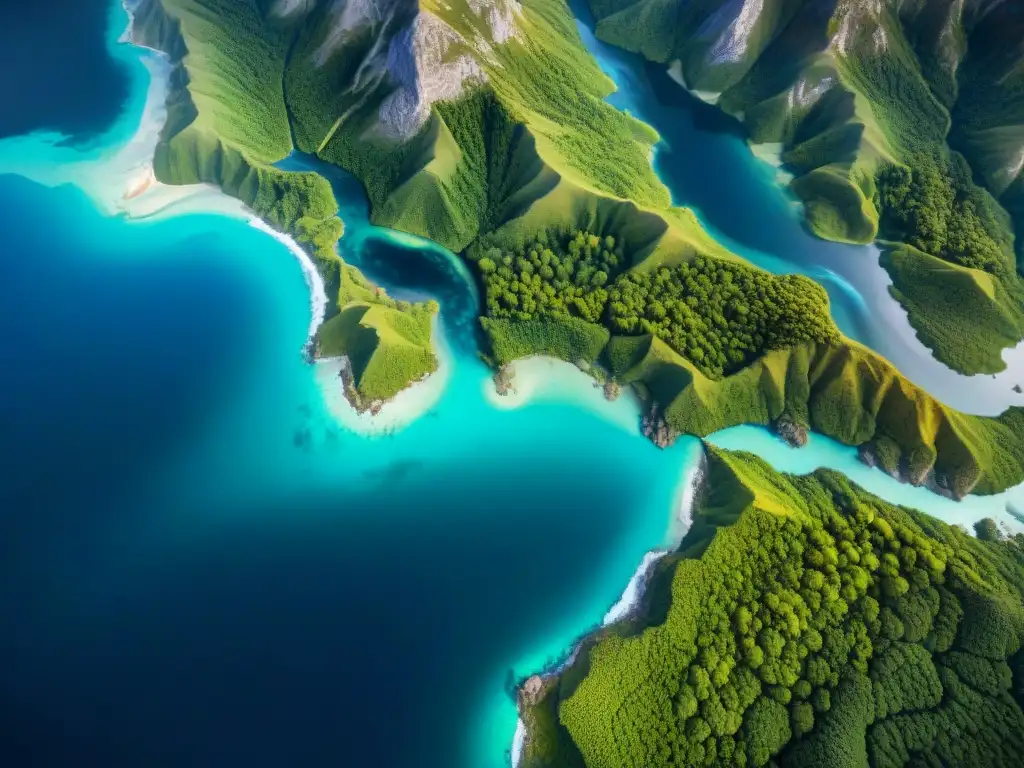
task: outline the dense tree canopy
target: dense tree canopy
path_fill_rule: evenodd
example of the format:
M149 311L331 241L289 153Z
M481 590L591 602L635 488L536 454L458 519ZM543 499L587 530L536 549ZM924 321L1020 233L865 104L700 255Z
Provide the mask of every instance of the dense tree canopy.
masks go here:
M960 155L946 156L922 152L912 156L906 165L885 165L878 171L876 204L881 214L881 232L888 238L909 243L925 252L962 266L980 269L1002 277L1012 276L1012 258L1007 226L1000 223L996 203L973 183L970 169Z
M519 320L528 320L573 315L589 322L598 322L602 319L608 298L607 284L627 266L613 236L602 238L580 230L571 235L549 238L543 234L524 248L502 250L496 246L486 250L477 263L486 285L488 314L492 317Z
M776 276L746 265L698 256L688 263L645 271L629 270L632 260L615 238L580 231L560 236L542 236L520 248L491 247L474 254L486 291L487 312L490 318L521 322L574 318L603 325L615 335L656 334L709 376L718 377L742 367L767 350L790 347L803 341L836 342L840 336L829 315L827 294L820 286L801 276Z
M808 477L779 476L755 458L712 452L708 471L713 485L691 535L710 544L699 559L682 558L676 566L668 617L636 637L607 636L591 652L588 676L561 705L560 718L588 766L814 766L1013 766L1024 759L1024 716L1012 693L1024 632L1024 561L1019 538L987 543L919 514L890 506L852 486L845 477L824 471ZM737 481L759 495L735 521Z
M718 377L744 366L767 350L787 348L804 341L839 342L839 334L829 315L827 294L819 285L803 277L794 275L776 276L741 264L724 262L698 256L691 262L641 273L633 272L617 281L609 294L609 320L612 333L625 334L651 333L659 337L696 365L707 375Z

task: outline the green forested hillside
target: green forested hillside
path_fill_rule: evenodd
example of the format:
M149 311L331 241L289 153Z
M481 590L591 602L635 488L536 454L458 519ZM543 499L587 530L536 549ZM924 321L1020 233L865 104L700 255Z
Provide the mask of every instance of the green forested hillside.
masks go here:
M743 121L754 143L782 143L784 163L796 173L791 188L803 199L810 228L824 238L868 243L878 235L905 242L955 265L996 274L1000 283L999 298L975 295L962 307L944 301L941 310L907 289L914 276L928 269L912 251L886 263L898 287L895 295L910 312L912 323L940 359L966 373L1001 371L1001 350L1024 337L1024 323L1020 311L1024 290L1015 264L1021 257L1021 240L1014 245L1013 230L1024 227L1024 58L1020 32L1024 25L1024 6L1018 3L917 0L913 2L841 0L823 3L806 0L737 0L730 2L659 0L592 0L600 37L669 65L684 85ZM912 195L893 195L891 189L902 173L927 194L924 212ZM962 295L963 275L954 269L929 274L931 287L948 281L949 295ZM971 334L960 337L955 329L971 324Z
M996 491L1024 477L1024 458L1005 420L971 418L949 411L901 378L887 362L838 335L823 290L803 278L772 276L746 264L710 239L689 210L673 208L649 161L653 130L604 102L612 86L580 43L572 18L561 0L356 5L349 11L326 1L283 6L268 0L144 0L135 14L139 41L167 50L178 65L168 106L170 117L157 153L157 174L169 183L210 182L241 198L278 228L292 233L315 254L335 301L317 342L320 355L346 354L362 401L381 400L437 367L429 344L430 308L395 303L373 288L339 259L334 244L342 228L329 184L317 175L285 173L269 164L296 146L355 173L367 188L373 220L465 250L485 288L484 327L495 363L542 352L583 364L601 360L622 383L633 383L650 398L652 413L675 432L704 433L733 424L788 419L854 444L895 445L910 478L923 483L931 472L954 493ZM826 148L815 138L791 147L812 169L856 209L873 212L875 162L857 148L845 170L814 164ZM744 50L762 52L747 69L733 61L726 79L738 95L779 82L768 66L785 61L771 35L757 34ZM1013 337L1017 315L1009 310L978 313L983 352L943 357L966 365L994 365L989 340ZM975 276L974 305L1011 301L1009 269L1001 260L1003 272ZM779 30L806 30L800 3L766 4ZM926 320L931 306L923 282L896 279L900 296ZM827 88L850 103L839 111L854 120L866 102L854 92ZM916 325L938 347L948 343L938 324ZM914 275L914 258L892 258L894 274ZM854 146L891 146L879 123L876 139ZM1001 259L1009 239L996 231L993 241ZM944 272L931 270L930 285L947 280ZM961 204L953 230L966 218Z
M175 64L167 105L168 116L154 160L156 178L168 184L211 183L247 204L261 219L293 237L312 254L332 300L315 346L318 355L350 357L357 394L367 402L384 400L438 367L430 339L430 319L437 307L397 304L341 260L335 247L344 230L330 184L318 174L285 172L272 166L292 151L291 122L285 101L284 76L296 30L274 15L271 2L252 0L142 0L133 11L135 41L166 52ZM358 313L362 322L345 322ZM395 329L415 329L404 333Z
M666 558L652 585L647 617L601 633L525 714L534 730L523 765L609 768L710 765L866 768L870 766L1017 766L1024 754L1024 725L1020 684L1024 665L1024 540L982 541L915 511L894 507L853 486L842 475L822 470L805 477L778 475L757 457L711 449L708 456L707 490L680 554Z

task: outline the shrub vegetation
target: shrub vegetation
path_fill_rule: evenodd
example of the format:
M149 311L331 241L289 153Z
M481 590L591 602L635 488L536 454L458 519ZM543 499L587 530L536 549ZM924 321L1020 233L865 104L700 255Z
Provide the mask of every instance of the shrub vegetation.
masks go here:
M768 350L786 348L805 341L839 343L840 335L829 315L827 294L818 284L800 276L776 276L742 263L701 256L671 267L626 270L633 261L614 236L579 232L553 236L541 235L522 247L503 248L496 246L472 251L486 291L487 315L507 323L486 325L489 332L498 329L505 338L517 324L532 322L528 336L545 345L539 332L546 326L559 333L569 319L605 326L611 333L623 335L654 334L695 365L705 375L716 378L747 365Z
M613 629L599 638L568 675L586 674L576 687L562 686L559 719L572 744L589 768L653 768L694 765L828 767L930 765L1015 766L1024 755L1024 719L1013 686L1024 639L1024 537L985 542L912 510L890 506L829 470L802 477L778 475L758 458L710 449L706 494L681 556L677 554L668 615L638 634ZM532 765L559 765L560 755L549 756L552 743L573 759L563 740L548 738L548 753Z

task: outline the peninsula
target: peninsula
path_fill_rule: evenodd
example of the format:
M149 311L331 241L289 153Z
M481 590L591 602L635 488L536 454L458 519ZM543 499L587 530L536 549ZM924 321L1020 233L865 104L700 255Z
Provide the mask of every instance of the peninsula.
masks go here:
M666 439L681 433L703 435L734 424L778 422L811 428L894 461L915 481L933 476L954 494L1000 491L1024 479L1024 414L1013 408L995 420L953 412L900 376L887 361L838 333L823 289L804 277L771 275L744 262L709 237L690 210L673 207L649 160L656 133L603 101L613 87L585 50L563 0L432 5L403 2L347 9L328 3L236 3L223 0L141 0L134 10L134 34L140 41L166 52L177 65L168 118L154 164L157 178L167 183L209 182L242 199L275 228L291 234L312 253L333 299L314 343L315 354L348 358L346 391L357 408L372 408L437 368L429 334L434 305L395 302L342 259L335 246L342 229L330 184L317 174L281 172L273 164L297 149L356 174L367 190L375 223L427 237L466 255L483 287L482 325L495 366L536 353L605 366L617 382L637 387Z

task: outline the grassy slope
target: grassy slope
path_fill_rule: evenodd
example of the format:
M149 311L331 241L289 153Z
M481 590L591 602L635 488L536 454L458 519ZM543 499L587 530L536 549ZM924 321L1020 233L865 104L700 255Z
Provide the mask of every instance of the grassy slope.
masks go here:
M908 310L910 321L924 344L933 350L939 360L956 370L993 373L1004 369L1001 350L1015 345L1024 333L1024 309L1008 295L1002 284L988 273L958 266L924 253L908 245L883 246L881 263L893 278L892 294ZM951 322L951 318L968 317L970 322Z
M970 7L958 18L955 3L879 4L880 13L871 12L871 4L839 1L834 12L827 4L766 1L744 54L737 63L708 66L708 51L717 33L707 32L719 4L704 0L683 4L668 0L593 0L600 37L662 62L678 60L687 83L694 89L721 92L720 106L743 121L754 142L782 142L785 162L797 173L791 187L804 201L808 223L820 237L847 242L869 242L877 235L879 218L872 202L875 172L880 163L906 158L912 151L946 151L946 138L969 158L977 178L1016 218L1018 230L1024 222L1024 177L1010 174L1024 148L1024 48L1016 31L1024 20L1024 11L1017 4L1002 4L978 22ZM972 340L985 346L980 355L948 347L952 331L921 334L940 359L968 373L987 372L1004 347L1022 338L1022 330L1007 334L1005 324L999 321L979 328ZM937 328L949 319L931 305L911 300L904 302L916 327ZM827 79L830 89L807 104L794 97ZM959 276L952 270L941 275L933 272L930 283L948 278L950 294L959 292ZM828 42L844 26L849 33L845 52ZM952 315L975 323L976 300ZM1002 306L990 306L980 313L988 319L1003 316Z
M545 698L525 716L541 730L526 751L527 768L698 765L713 756L717 765L780 765L814 768L919 765L1006 766L1018 764L1024 747L1024 716L1011 694L1011 669L1020 674L1018 650L1024 637L1024 569L1016 543L986 543L917 512L890 506L827 470L803 478L777 474L758 458L709 448L707 489L681 554L667 558L672 581L668 611L648 614L641 632L635 624L607 629L586 645L574 665L549 682Z
M303 19L289 55L283 41L259 51L268 75L253 102L275 114L286 99L299 147L354 171L366 184L375 219L459 247L485 234L493 241L522 242L544 230L582 228L599 235L614 234L640 271L701 255L736 259L703 232L690 211L668 207L668 195L649 165L648 152L656 137L646 127L602 101L612 86L583 48L567 10L559 0L530 0L519 23L524 33L480 59L490 82L453 102L436 105L419 134L403 143L386 137L376 128L377 110L392 86L367 64L379 38L386 41L411 21L408 8L349 35L322 67L315 59L333 21L322 3ZM400 380L417 378L437 365L424 346L427 313L410 325L396 319L397 305L371 291L352 299L345 288L363 281L334 260L339 311L353 308L346 321L329 322L320 336L322 353L353 352L357 384L378 395L395 390ZM750 370L781 365L775 352L761 364L716 383L691 374L691 366L680 358L622 376L648 384L673 427L702 434L717 426L766 420L779 416L764 376L755 384ZM938 446L940 467L962 489L993 490L1021 477L1022 469L1015 450L994 458L994 439L1003 440L1003 427L993 420L970 421L973 430L932 427L928 408L923 425L886 428L907 452ZM874 359L834 378L818 399L827 406L802 405L798 388L787 395L794 414L851 444L872 438L875 406L854 407L867 388L860 376L891 380L895 373L874 374L886 364ZM207 65L188 69L189 53L175 32L176 23L165 15L146 26L162 33L183 62L191 87L178 93L183 115L192 90L203 93L215 114L207 120L177 121L167 146L183 135L206 138L216 131L237 138L247 123L241 113L215 111L220 75L236 64L215 59L218 52L243 58L246 46L209 44ZM539 351L575 360L594 360L607 337L604 329L580 323L499 324L491 324L495 356L502 362ZM230 12L201 0L220 14L221 26L197 22L197 0L162 0L164 7L177 9L185 25L196 22L202 44L247 4L232 4ZM268 116L257 135L277 138L253 140L264 158L287 151L289 140ZM457 4L450 9L437 9L463 37L487 32L465 6ZM186 165L198 156L212 174L231 165L196 151L183 151L178 159ZM279 40L270 20L254 32L248 15L236 25L244 37L270 27L269 40ZM277 173L230 145L251 166ZM396 363L377 365L368 345ZM848 414L856 414L856 427L843 421ZM790 357L803 361L805 354L795 349ZM353 333L352 340L338 339L341 332ZM288 187L288 174L274 181ZM871 357L848 349L840 354ZM228 144L217 132L218 147ZM371 312L368 303L385 309Z
M885 436L895 441L916 476L933 465L937 476L944 478L954 493L994 493L1020 482L1024 458L1024 411L1012 408L997 419L966 415L949 409L902 377L887 361L851 340L840 347L809 345L769 353L753 365L718 381L706 378L694 366L656 338L613 338L608 355L613 375L623 383L642 382L659 405L668 425L678 431L703 436L727 427L745 423L769 424L783 415L848 444L860 445Z
M345 285L366 280L338 257L336 245L343 228L330 184L318 174L282 172L270 165L290 153L292 144L282 83L293 31L268 19L259 3L224 0L149 0L136 9L134 33L138 42L166 51L177 65L168 99L168 118L153 162L158 179L169 184L211 183L244 202L273 226L296 237L314 256L329 291L337 291L338 301L328 309L331 316L351 306L361 310L373 306L363 325L377 330L371 337L357 331L353 324L327 321L328 348L373 347L367 358L369 376L360 370L356 378L359 391L370 399L385 399L437 367L430 345L430 313L424 304L400 310L390 299L373 290L354 304ZM424 333L402 334L391 330L407 324L402 316L407 313ZM353 339L340 339L340 328L352 329Z
M330 17L315 11L296 47L286 76L299 146L355 173L367 186L374 222L427 236L459 252L484 233L512 240L552 227L622 232L636 254L726 253L701 230L691 213L669 208L669 195L649 164L649 152L657 137L650 128L603 102L613 86L582 46L570 14L561 0L527 0L517 21L521 34L503 44L489 43L491 53L474 56L487 75L487 85L468 92L456 101L437 104L425 126L412 139L402 142L383 136L377 127L377 110L390 91L385 80L365 75L355 78L376 37L388 36L409 23L409 16L399 16L352 35L322 67L315 58L330 28ZM464 37L489 39L490 32L463 2L447 8L424 2L423 9L434 11Z
M388 400L411 383L419 380L438 369L438 360L431 350L431 324L439 306L433 301L414 304L393 301L380 289L367 282L355 268L345 264L342 270L341 287L338 302L338 313L326 321L317 333L317 357L348 357L357 391L365 401Z

